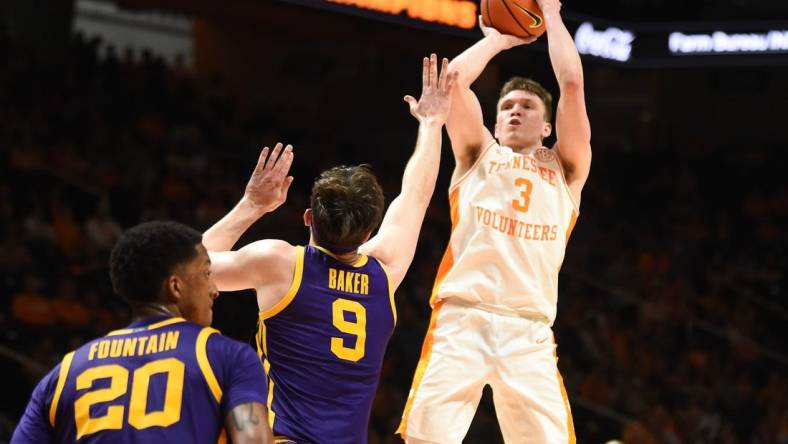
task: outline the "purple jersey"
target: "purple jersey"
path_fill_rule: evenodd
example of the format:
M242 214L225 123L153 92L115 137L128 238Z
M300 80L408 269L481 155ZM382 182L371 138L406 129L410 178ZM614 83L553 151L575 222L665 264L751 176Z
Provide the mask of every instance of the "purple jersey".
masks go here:
M388 278L380 263L374 258L363 256L353 265L338 262L328 251L308 246L297 248L297 262L293 282L286 296L272 308L260 314L260 330L258 336L258 352L265 357L265 366L269 383L269 420L277 440L289 440L299 443L366 443L371 405L376 391L385 350L396 321L393 297Z
M37 386L12 438L12 443L109 443L116 444L162 442L214 443L225 439L224 418L237 405L250 402L265 403L266 386L261 363L250 346L219 335L217 330L188 322L181 318L156 317L142 320L90 342L65 356L62 362L43 378Z

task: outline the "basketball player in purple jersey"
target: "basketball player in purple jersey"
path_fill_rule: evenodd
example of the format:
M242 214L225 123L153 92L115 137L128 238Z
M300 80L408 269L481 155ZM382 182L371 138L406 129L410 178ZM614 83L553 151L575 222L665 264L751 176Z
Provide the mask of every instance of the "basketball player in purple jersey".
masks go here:
M233 443L274 443L266 421L264 372L258 358L249 346L224 337L211 327L213 300L219 295L210 272L210 260L197 231L175 222L149 222L133 228L123 234L111 253L110 272L115 291L132 305L134 320L129 326L92 341L67 355L37 386L12 438L11 443L207 443L226 442L228 434Z
M384 198L376 179L366 166L338 167L323 172L313 185L309 209L304 213L304 225L311 227L308 246L294 246L280 240L261 240L235 251L228 251L252 223L284 202L291 179L286 175L293 158L292 148L278 144L266 162L268 151L265 147L243 198L231 212L204 234L206 245L211 254L214 274L220 290L256 289L259 310L258 353L263 357L268 378L269 423L278 442L352 444L367 443L369 417L385 350L397 318L393 296L412 261L423 218L435 187L439 167L442 127L447 117L456 74L449 74L445 58L439 76L436 55L423 59L423 88L421 98L404 97L420 124L416 148L405 169L401 192L383 216ZM282 190L277 199L269 199L266 192L269 188ZM382 219L382 224L376 236L369 238Z

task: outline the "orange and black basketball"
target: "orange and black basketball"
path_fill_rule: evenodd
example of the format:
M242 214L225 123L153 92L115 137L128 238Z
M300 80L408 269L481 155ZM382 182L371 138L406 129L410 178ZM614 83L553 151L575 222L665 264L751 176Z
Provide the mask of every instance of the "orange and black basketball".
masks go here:
M536 0L481 0L481 11L483 23L487 26L493 27L502 33L523 37L538 36L542 35L545 31L544 21L542 12Z

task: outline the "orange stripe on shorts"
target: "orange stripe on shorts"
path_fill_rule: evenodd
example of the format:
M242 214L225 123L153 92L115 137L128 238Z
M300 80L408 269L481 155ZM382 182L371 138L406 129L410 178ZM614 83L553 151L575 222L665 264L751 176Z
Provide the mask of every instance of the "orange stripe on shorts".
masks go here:
M567 417L567 428L569 435L569 444L576 444L576 439L572 415L567 393L563 381L563 379L557 367L558 358L556 350L554 352L554 356L556 360L556 371L564 404Z
M412 406L414 400L431 355L433 343L433 334L437 321L440 310L443 305L440 301L435 307L432 312L430 323L423 345L420 359L417 366L412 385L400 425L395 433L400 434L403 439L407 438L406 432L408 419Z

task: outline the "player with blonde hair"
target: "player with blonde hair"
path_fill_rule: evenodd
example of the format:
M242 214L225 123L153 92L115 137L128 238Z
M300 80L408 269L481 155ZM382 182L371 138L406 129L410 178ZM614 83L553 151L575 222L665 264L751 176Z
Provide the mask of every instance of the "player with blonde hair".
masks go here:
M552 96L540 85L531 79L515 78L505 84L498 102L494 135L484 126L480 104L470 87L496 53L532 41L506 35L482 25L485 37L452 60L451 68L461 73L447 125L456 164L449 191L452 226L449 244L439 268L431 298L433 314L398 433L409 443L459 443L467 432L485 385L492 387L496 412L505 442L530 443L567 443L575 440L569 405L557 366L556 347L551 327L556 317L558 275L565 253L565 248L578 215L581 191L589 174L591 160L590 129L584 98L583 72L579 55L561 17L559 0L537 0L544 14L550 59L561 91L555 118L556 144L549 148L542 143L551 133Z

